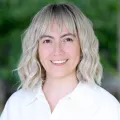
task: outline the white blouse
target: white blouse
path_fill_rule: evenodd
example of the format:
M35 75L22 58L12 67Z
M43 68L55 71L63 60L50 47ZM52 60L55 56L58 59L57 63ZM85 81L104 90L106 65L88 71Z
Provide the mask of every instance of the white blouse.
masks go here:
M94 85L90 85L85 83L80 82L77 86L73 91L73 92L67 95L60 100L59 101L56 106L52 114L48 103L41 88L37 89L33 91L29 91L21 89L14 93L9 99L6 104L1 116L0 120L120 120L120 105L118 101L110 94L102 88L95 84Z

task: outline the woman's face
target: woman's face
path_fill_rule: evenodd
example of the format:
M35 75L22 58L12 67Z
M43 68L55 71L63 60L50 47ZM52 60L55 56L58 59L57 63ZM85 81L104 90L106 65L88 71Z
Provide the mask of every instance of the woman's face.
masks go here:
M49 77L64 77L70 75L75 74L76 70L76 67L80 60L80 44L78 39L76 35L77 34L70 33L66 26L63 26L61 32L59 31L58 26L56 22L54 22L51 26L50 31L48 32L40 38L39 45L39 47L38 52L40 61L46 71L46 76Z

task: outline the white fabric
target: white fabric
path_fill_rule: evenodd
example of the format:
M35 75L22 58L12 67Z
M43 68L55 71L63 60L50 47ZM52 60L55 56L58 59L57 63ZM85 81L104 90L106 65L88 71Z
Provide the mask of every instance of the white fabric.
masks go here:
M0 120L120 120L120 105L118 101L110 94L106 91L100 87L96 85L89 85L84 83L79 83L72 93L71 93L67 95L59 101L55 108L53 112L51 114L50 108L41 88L37 89L33 91L19 90L12 95L7 102L4 109L2 114Z

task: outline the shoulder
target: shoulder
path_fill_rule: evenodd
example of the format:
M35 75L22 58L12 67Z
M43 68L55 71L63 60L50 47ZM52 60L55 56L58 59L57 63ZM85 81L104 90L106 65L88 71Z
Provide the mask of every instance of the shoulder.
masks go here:
M83 101L81 105L83 104L83 109L86 105L87 110L89 111L88 113L92 115L94 114L94 116L96 119L100 118L104 120L105 118L111 120L118 120L118 119L120 116L120 105L116 98L104 89L101 87L95 84L94 85L86 84L80 84L78 92L82 95L78 95L79 97L79 102L82 98L83 100L81 101Z
M36 94L30 90L25 90L21 89L12 94L6 103L6 104L3 111L1 115L1 119L4 120L20 120L21 118L20 114L22 114L23 110L24 109L26 104L32 100Z
M26 104L28 102L36 95L32 90L27 90L21 89L19 90L18 90L11 95L7 102L7 104L13 104L11 103L18 104L20 105L20 102L22 104Z
M97 106L104 109L106 108L107 109L115 108L116 109L120 109L120 105L117 99L112 95L104 89L96 84L91 84L93 85L87 84L81 83L83 84L79 85L79 89L78 92L82 94L79 94L79 96L80 100L82 96L84 102L85 101L86 103L90 103L90 100L93 104L93 106Z
M94 98L94 99L99 101L100 100L101 102L105 101L103 102L107 101L109 103L110 102L117 103L118 104L119 103L115 97L103 88L100 86L96 84L82 84L78 87L82 87L79 89L81 90L85 93Z
M93 90L96 94L97 98L102 102L104 103L105 102L106 103L107 101L107 103L112 105L113 104L117 104L118 106L119 103L117 99L110 93L100 86L96 85L95 84L95 88Z
M118 115L118 112L120 112L120 104L116 98L111 94L103 88L95 84L96 85L92 88L91 89L93 100L94 98L94 103L96 103L101 112L101 113L105 114L102 112L106 112L104 113L109 114L111 113L113 115Z
M120 116L120 104L116 98L111 94L107 91L101 87L97 85L96 86L95 88L97 89L94 90L96 95L95 100L96 102L97 100L97 104L99 105L97 105L99 109L97 115L95 116L99 116L100 114L104 116L103 118L102 116L100 117L101 119L106 118L110 120L114 120L113 119L115 120L119 120Z
M37 95L31 90L27 90L22 89L18 90L12 94L8 100L7 100L4 110L9 110L10 111L11 110L12 112L12 108L13 109L17 111L18 109L18 111L24 108L24 106L28 103L34 98L36 98L33 96Z

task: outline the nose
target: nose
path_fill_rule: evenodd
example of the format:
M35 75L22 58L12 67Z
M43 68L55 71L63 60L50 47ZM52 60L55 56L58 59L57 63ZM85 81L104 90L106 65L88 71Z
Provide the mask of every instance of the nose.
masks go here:
M64 51L61 43L56 43L54 46L54 51L53 49L54 56L59 56L64 54Z

